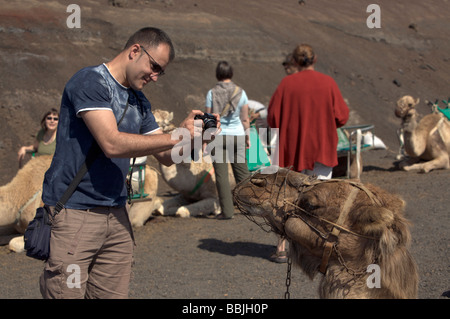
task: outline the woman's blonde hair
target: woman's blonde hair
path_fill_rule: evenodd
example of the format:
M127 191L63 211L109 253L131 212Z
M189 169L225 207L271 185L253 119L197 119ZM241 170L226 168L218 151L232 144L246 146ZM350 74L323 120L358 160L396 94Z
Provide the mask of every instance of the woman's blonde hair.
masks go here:
M307 67L315 63L315 54L312 47L310 45L306 44L300 44L294 49L293 54L293 58L296 63L301 67Z

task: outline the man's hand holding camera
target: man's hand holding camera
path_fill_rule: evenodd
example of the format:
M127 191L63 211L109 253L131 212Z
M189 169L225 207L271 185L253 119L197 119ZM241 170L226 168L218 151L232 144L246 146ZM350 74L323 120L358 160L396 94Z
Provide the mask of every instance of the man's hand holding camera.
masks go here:
M204 152L206 148L207 144L211 143L214 139L221 131L220 116L217 114L204 113L198 110L193 110L185 120L181 124L179 128L172 133L172 139L180 140L172 150L172 161L175 163L190 161L192 159L197 160L196 155L200 149Z

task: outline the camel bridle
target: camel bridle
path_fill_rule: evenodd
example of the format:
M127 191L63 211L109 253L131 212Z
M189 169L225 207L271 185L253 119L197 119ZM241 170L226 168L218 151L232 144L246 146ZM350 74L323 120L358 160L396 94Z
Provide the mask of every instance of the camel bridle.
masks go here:
M276 194L274 187L279 177L278 172L275 181L270 188L270 197L268 201L277 202L278 196L282 196L282 206L272 205L275 210L283 210L285 214L281 229L275 228L267 221L267 217L261 216L265 222L261 223L256 221L254 216L251 215L244 206L249 206L236 198L236 202L243 215L267 232L273 231L283 238L286 238L285 225L289 218L298 218L302 221L321 238L324 240L322 258L319 270L322 274L326 273L331 255L334 250L339 262L348 272L355 276L366 273L365 270L361 271L353 270L347 265L338 248L339 238L340 233L343 232L356 236L377 241L377 238L357 233L343 226L346 219L359 192L362 191L368 196L374 205L381 206L380 202L371 191L362 184L358 182L350 180L333 179L325 180L319 180L314 176L308 176L302 181L302 185L297 188L299 196L311 190L316 186L323 183L346 183L352 186L351 190L340 210L340 214L335 222L326 219L316 215L290 201L286 200L287 177L290 171L289 169L279 189L284 189ZM317 219L319 221L332 226L331 231L325 233L311 223L308 217ZM266 225L270 226L269 230L264 227Z

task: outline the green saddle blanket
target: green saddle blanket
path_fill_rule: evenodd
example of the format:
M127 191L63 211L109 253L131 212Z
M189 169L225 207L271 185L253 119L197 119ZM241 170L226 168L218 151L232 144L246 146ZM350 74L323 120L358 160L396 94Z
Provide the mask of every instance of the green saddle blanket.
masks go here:
M252 172L266 166L270 166L270 161L268 156L263 146L256 129L254 126L251 126L250 131L250 148L246 150L247 165L250 172Z

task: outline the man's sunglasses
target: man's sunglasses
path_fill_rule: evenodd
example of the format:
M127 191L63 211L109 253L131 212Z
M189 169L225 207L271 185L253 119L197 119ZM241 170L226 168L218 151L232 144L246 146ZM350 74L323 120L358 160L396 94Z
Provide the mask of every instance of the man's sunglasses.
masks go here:
M141 44L140 46L147 55L149 56L150 60L151 68L154 73L156 73L156 75L151 75L154 76L161 76L165 74L165 72L162 68L153 58L145 49Z

